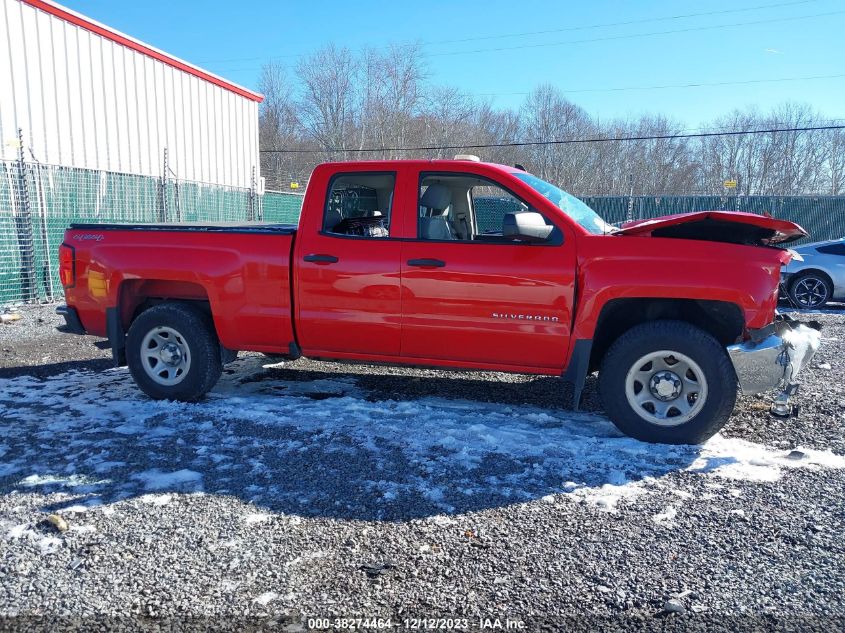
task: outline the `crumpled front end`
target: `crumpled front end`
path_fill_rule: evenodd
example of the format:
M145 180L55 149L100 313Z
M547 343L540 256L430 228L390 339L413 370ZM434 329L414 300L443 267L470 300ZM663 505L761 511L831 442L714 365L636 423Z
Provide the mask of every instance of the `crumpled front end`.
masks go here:
M728 346L728 353L735 369L740 386L744 394L754 394L777 388L781 390L772 407L772 412L778 415L789 415L793 412L788 399L797 392L798 387L797 376L811 361L820 345L820 324L813 322L805 324L784 315L778 315L775 322L765 328L751 331L749 341Z

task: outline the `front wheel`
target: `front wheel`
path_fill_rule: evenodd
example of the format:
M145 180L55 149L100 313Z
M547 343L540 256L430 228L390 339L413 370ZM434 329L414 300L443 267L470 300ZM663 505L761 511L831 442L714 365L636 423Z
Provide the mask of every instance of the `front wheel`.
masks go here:
M736 374L725 349L712 335L686 322L666 320L659 320L638 325L629 330L613 343L602 361L599 378L599 391L606 412L617 427L625 434L644 441L674 444L696 444L707 440L724 426L734 408L738 390Z
M184 303L165 303L153 307L141 313L131 325L127 338L127 360L131 374L142 391L152 398L194 401L200 398L216 384L222 373L219 343L210 318L199 309Z

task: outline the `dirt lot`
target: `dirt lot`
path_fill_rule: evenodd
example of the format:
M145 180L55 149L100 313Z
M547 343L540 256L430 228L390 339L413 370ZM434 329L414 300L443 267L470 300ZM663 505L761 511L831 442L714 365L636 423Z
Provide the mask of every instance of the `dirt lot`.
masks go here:
M770 418L766 398L743 398L723 434L698 448L647 445L620 436L602 415L590 380L584 414L563 409L567 397L557 379L475 372L468 373L300 361L272 367L258 354L240 357L208 399L195 405L149 401L138 392L125 369L110 369L110 353L92 346L92 339L55 334L56 318L49 307L25 309L23 321L0 327L0 408L5 432L0 436L0 614L6 616L78 616L107 625L119 617L154 616L226 628L274 620L293 629L309 617L326 618L325 629L344 625L334 617L391 618L391 625L412 629L416 618L451 616L475 629L488 617L521 621L531 628L621 626L827 629L845 624L845 542L845 317L834 312L815 316L825 324L823 348L804 376L798 419ZM49 513L61 514L70 528L61 533L42 522Z

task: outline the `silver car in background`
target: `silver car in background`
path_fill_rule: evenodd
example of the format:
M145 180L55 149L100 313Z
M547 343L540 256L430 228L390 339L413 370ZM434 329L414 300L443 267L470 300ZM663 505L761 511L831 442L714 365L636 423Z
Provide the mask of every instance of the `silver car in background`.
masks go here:
M782 280L783 288L794 305L801 308L818 308L823 306L829 301L845 301L845 238L807 244L794 248L804 260L793 259L782 271Z

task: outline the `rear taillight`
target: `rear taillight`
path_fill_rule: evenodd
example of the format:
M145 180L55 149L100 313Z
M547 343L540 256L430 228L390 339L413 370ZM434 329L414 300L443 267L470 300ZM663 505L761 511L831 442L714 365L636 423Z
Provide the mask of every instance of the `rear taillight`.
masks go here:
M72 246L62 243L59 248L59 273L62 286L66 288L72 287L75 283L75 250Z

